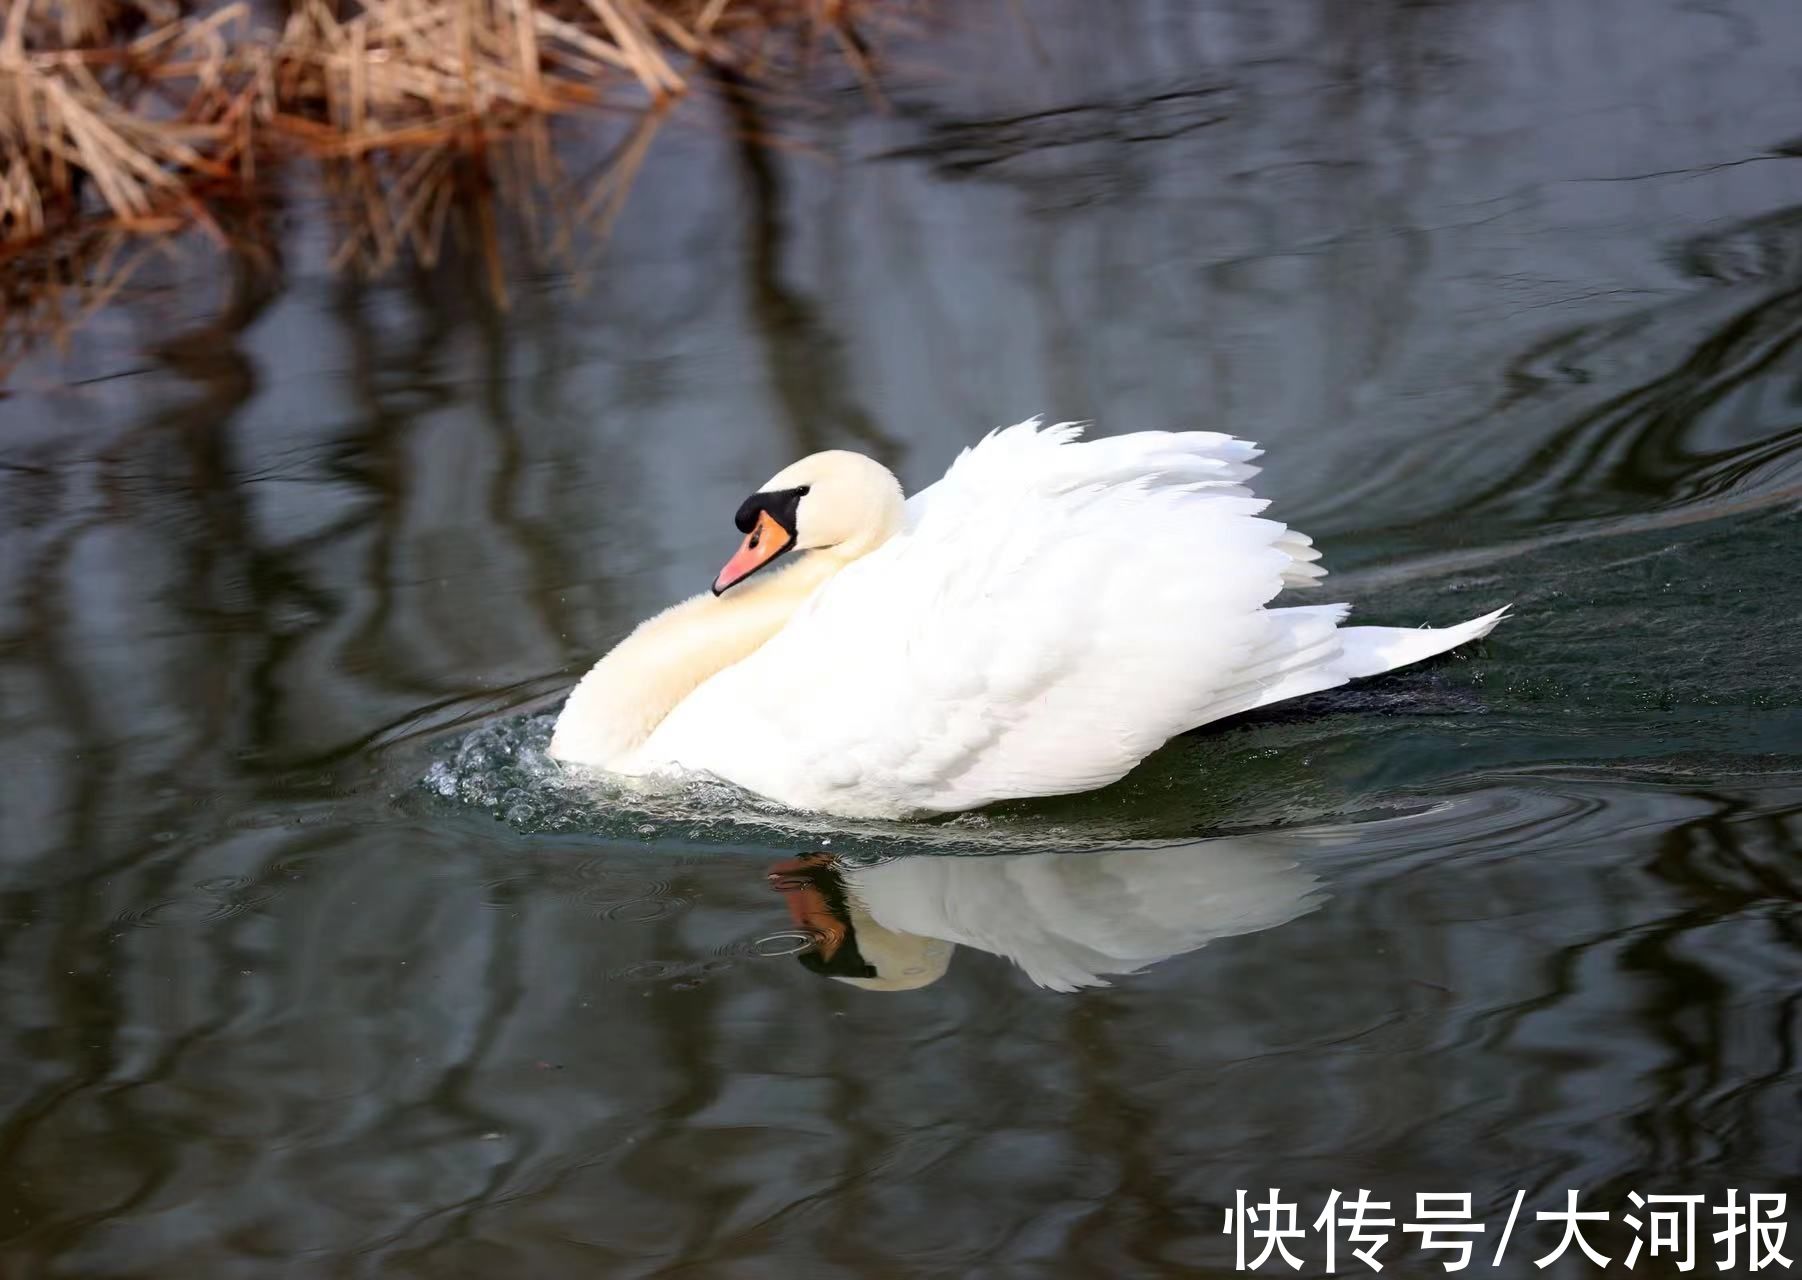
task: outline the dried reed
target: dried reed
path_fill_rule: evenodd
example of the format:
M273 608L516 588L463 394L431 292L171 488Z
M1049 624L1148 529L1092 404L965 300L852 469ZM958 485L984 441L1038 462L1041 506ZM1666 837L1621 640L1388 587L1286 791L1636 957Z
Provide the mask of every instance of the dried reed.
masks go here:
M187 3L177 0L0 0L0 260L6 328L32 323L36 313L71 314L65 296L85 278L96 296L107 296L107 276L74 269L122 262L115 238L212 223L212 199L253 191L259 169L298 156L319 161L346 228L338 261L379 270L407 252L431 261L456 210L484 247L494 292L503 299L493 199L561 185L547 123L574 112L605 114L623 130L611 163L568 203L578 216L604 227L617 213L651 138L671 107L708 71L728 71L739 82L773 81L806 65L819 48L835 47L874 92L864 28L903 9L908 0L317 0L293 0L279 32L255 28L248 3ZM37 308L28 301L34 274L57 301Z

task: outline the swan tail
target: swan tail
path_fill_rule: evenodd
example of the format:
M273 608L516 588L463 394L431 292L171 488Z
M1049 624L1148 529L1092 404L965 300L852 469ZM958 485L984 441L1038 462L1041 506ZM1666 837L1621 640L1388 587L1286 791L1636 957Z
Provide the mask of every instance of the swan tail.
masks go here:
M1245 672L1247 679L1222 691L1200 723L1247 710L1273 705L1423 660L1488 634L1507 613L1507 607L1449 628L1340 627L1350 606L1338 604L1274 610L1268 615L1280 630L1269 644L1276 656Z
M1388 671L1426 659L1487 635L1506 616L1509 606L1454 626L1441 628L1343 627L1338 632L1342 652L1334 667L1345 679L1355 679Z

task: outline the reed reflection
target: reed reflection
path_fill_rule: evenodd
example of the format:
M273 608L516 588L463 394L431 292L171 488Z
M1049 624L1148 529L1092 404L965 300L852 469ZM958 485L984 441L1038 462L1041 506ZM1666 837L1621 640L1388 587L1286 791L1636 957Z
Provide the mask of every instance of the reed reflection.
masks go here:
M786 897L801 965L813 972L868 990L903 991L926 987L944 976L958 945L1007 958L1040 987L1063 991L1100 986L1219 939L1273 928L1314 910L1326 897L1316 876L1298 864L1293 838L1246 836L1099 852L983 856L908 856L872 862L818 852L783 861L768 871L770 886Z

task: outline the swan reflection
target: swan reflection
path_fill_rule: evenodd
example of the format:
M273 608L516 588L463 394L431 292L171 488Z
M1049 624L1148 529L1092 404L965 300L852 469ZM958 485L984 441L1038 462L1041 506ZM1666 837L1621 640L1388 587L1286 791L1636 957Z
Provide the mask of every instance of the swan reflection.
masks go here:
M1308 913L1324 899L1317 877L1298 865L1294 838L1246 837L1100 852L986 856L906 856L870 863L819 852L784 861L769 870L770 885L786 897L797 936L808 942L797 958L812 971L868 990L899 991L925 987L943 976L958 945L1008 958L1039 986L1065 991L1108 984L1109 976L1130 975L1162 960L1198 949L1212 940L1271 928Z

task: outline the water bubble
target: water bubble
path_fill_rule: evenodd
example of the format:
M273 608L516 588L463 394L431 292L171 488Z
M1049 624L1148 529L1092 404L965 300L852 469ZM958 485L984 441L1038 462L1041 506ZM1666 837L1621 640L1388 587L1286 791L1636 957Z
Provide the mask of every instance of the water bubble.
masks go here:
M900 822L847 819L789 810L704 774L664 779L621 779L593 769L564 765L547 754L556 712L519 714L484 724L444 744L418 781L420 789L440 799L485 811L521 833L579 832L641 845L667 838L685 845L740 847L752 842L791 850L832 848L836 856L884 855L909 847L943 853L989 853L1107 843L1116 835L1049 828L1041 821L968 815L947 821ZM683 902L668 898L655 905L624 907L613 918L652 919L682 908Z
M780 958L800 954L813 949L818 945L818 937L812 933L801 931L783 931L758 938L751 944L754 955L764 958Z

